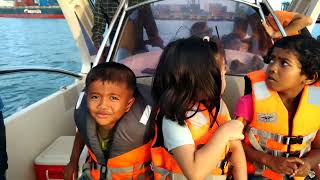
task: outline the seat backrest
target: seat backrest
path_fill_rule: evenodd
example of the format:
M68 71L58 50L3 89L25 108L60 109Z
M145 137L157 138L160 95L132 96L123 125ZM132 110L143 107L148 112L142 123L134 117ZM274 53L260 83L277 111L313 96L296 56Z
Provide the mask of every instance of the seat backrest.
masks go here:
M233 114L236 103L239 98L244 95L245 85L245 81L243 76L227 75L226 76L226 87L225 91L223 95L223 99L225 102L229 110L230 114L230 115L233 119L234 115Z
M233 117L233 114L236 103L239 98L244 95L245 85L245 81L243 76L227 75L226 76L226 88L224 93L223 98L225 102L228 107L231 117ZM151 77L140 77L136 79L139 84L143 84L146 85L150 87L152 86L152 82L153 78Z

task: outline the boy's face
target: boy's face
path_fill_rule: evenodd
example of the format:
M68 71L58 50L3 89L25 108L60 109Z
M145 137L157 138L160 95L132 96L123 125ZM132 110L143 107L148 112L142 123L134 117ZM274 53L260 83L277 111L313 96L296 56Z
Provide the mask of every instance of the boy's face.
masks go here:
M307 78L306 75L301 74L301 65L296 55L289 50L281 48L275 47L272 52L270 59L271 59L266 71L267 73L266 83L269 88L280 93L284 93L296 96L301 90L305 86L305 82Z
M87 99L88 109L90 114L100 127L101 126L106 129L111 129L115 124L125 113L129 111L134 101L133 92L129 90L126 84L122 83L114 83L106 81L97 80L91 83L88 88L88 94Z

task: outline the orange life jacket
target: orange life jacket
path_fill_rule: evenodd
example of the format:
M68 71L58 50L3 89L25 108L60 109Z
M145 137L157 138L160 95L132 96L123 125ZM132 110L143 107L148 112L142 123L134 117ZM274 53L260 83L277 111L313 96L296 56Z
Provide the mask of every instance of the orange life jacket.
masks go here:
M154 178L157 180L163 180L186 179L181 170L179 166L175 160L166 149L162 146L155 147L155 143L157 139L157 129L156 131L156 136L155 136L151 150L152 160L152 169L154 172ZM191 132L193 138L198 149L202 145L206 144L212 136L218 127L220 125L229 120L230 120L229 112L225 104L221 99L220 109L217 118L216 123L210 128L211 119L207 110L199 111L196 115L190 118L204 118L206 123L199 127L200 124L194 125L190 119L187 120L186 123ZM227 164L225 160L226 154L229 151L227 146L225 154L222 155L221 161L217 166L217 168L213 170L211 175L206 178L215 177L216 179L219 175L223 180L227 176L220 176L226 174L228 169ZM206 109L201 103L198 109ZM214 109L213 115L215 111Z
M288 112L277 92L269 89L268 88L265 82L266 75L264 71L256 71L248 74L252 84L253 114L253 118L245 135L245 142L251 145L254 149L279 157L303 157L311 148L311 144L320 128L320 119L319 115L320 109L320 82L305 87L302 93L299 105L293 118L292 133L289 135L289 123ZM283 175L275 173L264 165L255 163L247 162L249 174L261 175L274 180L283 179ZM295 179L305 179L303 178L295 177ZM290 153L288 150L290 147Z
M140 180L153 180L153 175L150 166L151 156L150 151L151 145L151 141L146 144L131 151L114 158L108 159L107 164L105 165L100 165L93 152L88 148L88 150L90 157L88 162L91 166L91 170L90 174L93 179L96 180L106 179L111 180L121 180L125 179ZM101 178L101 174L106 177Z
M150 167L151 159L151 141L152 131L151 124L148 120L151 110L151 106L146 104L142 96L137 96L135 101L129 112L125 114L113 129L113 133L110 145L108 148L108 155L104 154L100 146L100 142L97 133L97 125L90 115L87 111L86 98L82 101L80 107L77 108L75 114L75 120L81 136L84 140L89 152L89 157L83 169L88 169L88 175L90 171L90 176L95 180L117 180L130 179L134 180L143 179L153 179L153 174Z

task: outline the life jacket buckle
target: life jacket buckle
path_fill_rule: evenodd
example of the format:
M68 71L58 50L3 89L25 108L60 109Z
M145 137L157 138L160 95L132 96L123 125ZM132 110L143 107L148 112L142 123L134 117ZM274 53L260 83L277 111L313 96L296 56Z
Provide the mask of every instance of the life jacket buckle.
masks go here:
M151 171L154 171L154 166L152 162L149 164L150 166Z
M282 142L282 143L287 145L292 144L302 144L303 142L303 136L284 136Z
M299 158L301 153L300 151L294 151L296 152L284 153L284 154L286 158L293 157Z

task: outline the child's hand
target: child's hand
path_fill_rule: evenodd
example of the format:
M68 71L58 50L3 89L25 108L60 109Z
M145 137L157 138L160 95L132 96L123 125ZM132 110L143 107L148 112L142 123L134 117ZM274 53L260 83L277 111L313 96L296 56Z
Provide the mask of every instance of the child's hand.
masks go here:
M291 175L293 178L294 176L305 177L308 175L311 170L311 164L310 166L309 162L305 161L303 162L305 163L300 166L299 167L296 171L297 172Z
M270 156L270 159L268 160L266 165L272 170L280 174L293 175L297 173L298 167L299 167L305 163L301 160L302 159L291 157L292 158L288 158L280 157Z
M218 130L223 131L225 135L228 139L229 140L240 140L244 139L243 130L244 126L242 122L237 120L232 120L223 124Z
M67 180L74 180L78 179L78 163L76 162L71 162L71 161L65 166L64 171L64 179Z

